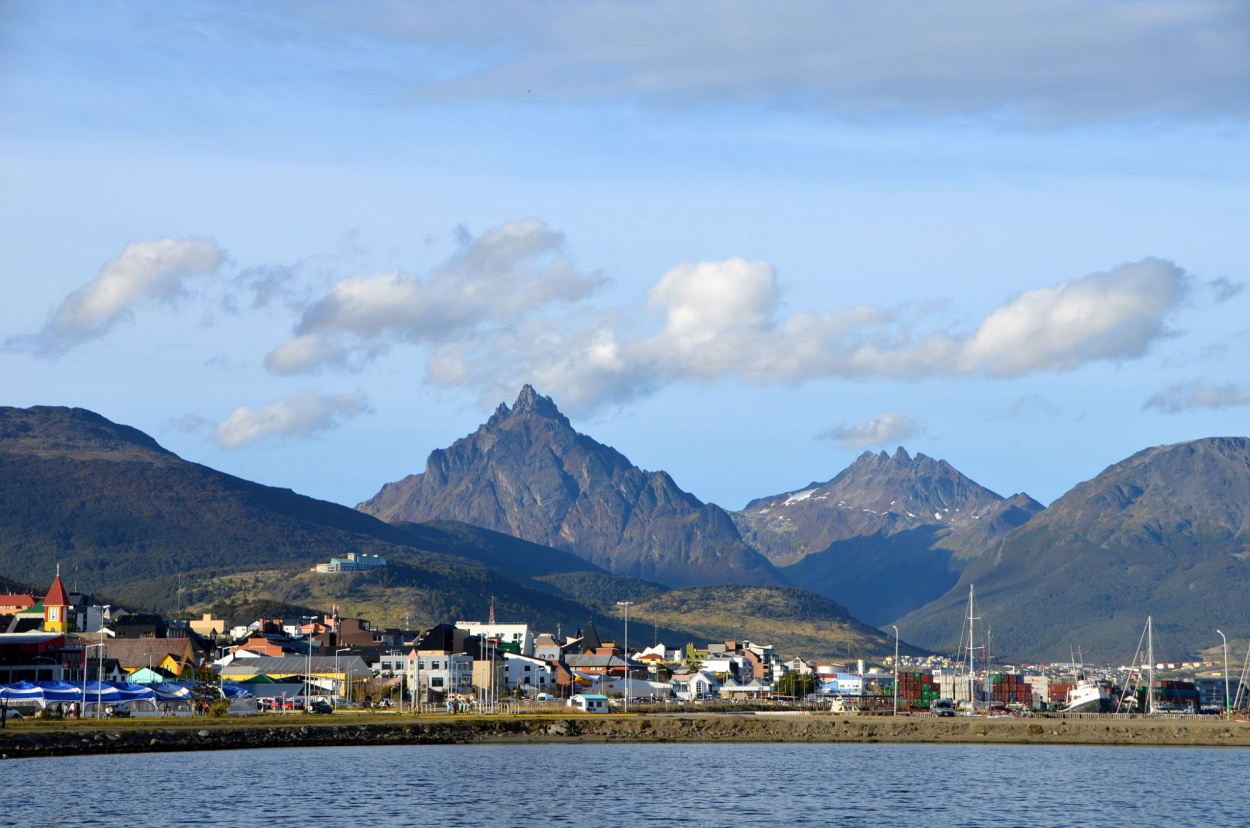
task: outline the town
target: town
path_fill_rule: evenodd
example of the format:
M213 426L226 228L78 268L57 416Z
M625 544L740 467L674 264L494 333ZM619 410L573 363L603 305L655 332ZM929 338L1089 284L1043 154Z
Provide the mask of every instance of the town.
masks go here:
M1119 712L1229 713L1244 697L1244 670L1231 688L1227 668L1211 662L1153 663L1095 669L1079 664L969 664L949 657L866 654L846 662L783 659L772 647L745 640L628 647L628 615L621 642L603 638L592 621L569 635L496 618L444 622L423 630L377 629L366 619L340 617L338 610L295 618L181 620L94 603L88 595L67 592L58 573L45 595L0 594L0 701L7 717L155 715L291 712L328 713L347 708L389 709L416 713L499 712L520 705L562 705L589 713L691 704L787 704L863 713L1024 715L1051 710L1076 714ZM1109 702L1100 710L1074 706L1077 687L1101 686Z

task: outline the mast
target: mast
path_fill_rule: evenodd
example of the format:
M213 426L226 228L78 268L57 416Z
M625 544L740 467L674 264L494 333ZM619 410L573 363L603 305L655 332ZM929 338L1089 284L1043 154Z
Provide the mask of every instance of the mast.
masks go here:
M969 642L968 647L968 660L969 674L968 679L969 703L975 706L976 696L976 677L975 654L976 648L975 643L974 624L977 619L974 613L974 585L970 585L969 592L968 615L967 613Z
M1154 696L1154 667L1155 661L1153 653L1152 617L1148 615L1146 628L1147 634L1147 653L1148 663L1147 667L1148 683L1146 709L1147 714L1153 714L1155 711Z

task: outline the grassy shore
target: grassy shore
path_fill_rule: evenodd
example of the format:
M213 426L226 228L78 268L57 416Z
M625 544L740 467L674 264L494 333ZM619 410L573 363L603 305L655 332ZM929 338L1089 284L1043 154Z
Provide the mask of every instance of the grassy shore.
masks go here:
M847 742L1032 744L1250 747L1250 725L1207 717L1176 719L1054 718L956 718L860 716L824 713L788 714L731 714L577 715L563 711L546 714L474 716L420 716L392 713L342 713L331 716L283 714L217 718L144 718L68 721L26 720L11 723L0 734L0 754L8 758L137 752L299 746L398 745L551 742Z

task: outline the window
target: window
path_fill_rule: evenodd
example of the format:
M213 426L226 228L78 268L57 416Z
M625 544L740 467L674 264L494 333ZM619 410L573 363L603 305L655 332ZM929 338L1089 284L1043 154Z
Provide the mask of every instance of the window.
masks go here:
M431 677L430 686L433 687L440 688L444 686L444 681L441 676Z

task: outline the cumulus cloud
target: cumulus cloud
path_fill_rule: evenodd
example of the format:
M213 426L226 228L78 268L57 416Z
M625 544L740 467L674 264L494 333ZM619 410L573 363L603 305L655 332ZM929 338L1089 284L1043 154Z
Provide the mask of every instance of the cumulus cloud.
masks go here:
M1142 2L1102 2L1098 0L967 0L937 4L920 0L881 0L867 4L853 0L800 0L779 5L705 0L676 4L598 2L562 7L557 15L527 2L504 5L470 0L433 8L383 2L317 7L311 18L336 29L362 32L387 48L398 42L440 57L409 78L409 96L572 101L638 101L662 106L695 104L800 107L859 117L942 117L984 114L1071 122L1147 116L1244 120L1250 113L1250 64L1245 47L1250 22L1239 0L1146 0Z
M818 439L832 441L845 448L860 449L885 443L896 443L904 441L918 432L918 423L903 413L891 412L856 425L841 425L832 427L816 435Z
M94 279L65 298L36 338L37 350L49 354L59 354L87 341L103 336L120 321L131 318L135 309L151 304L174 303L185 295L185 284L190 278L215 272L225 261L225 252L209 239L189 237L180 239L163 239L128 243L120 255L106 263Z
M1240 386L1229 384L1216 386L1197 383L1186 383L1167 386L1155 393L1144 405L1144 409L1156 408L1167 413L1179 413L1194 409L1213 409L1250 406L1250 386Z
M1138 359L1169 332L1167 321L1193 291L1193 280L1175 263L1151 258L1018 294L966 330L951 329L940 317L941 305L918 303L901 309L866 305L784 314L778 273L770 263L739 258L679 263L659 276L636 308L623 307L592 314L584 303L605 281L597 274L580 272L560 254L564 238L536 219L502 225L478 237L465 235L456 254L424 278L397 272L344 279L306 307L292 334L266 357L267 368L280 375L358 369L397 346L417 347L426 354L426 379L439 386L475 389L490 402L526 381L557 395L570 411L582 412L639 398L669 384L735 378L758 385L795 384L824 379L891 379L904 381L942 377L1014 378L1044 372L1072 371L1092 362Z
M960 367L963 372L980 371L992 376L1018 376L1039 371L1063 371L1097 360L1134 358L1143 355L1150 344L1164 334L1164 316L1178 306L1188 290L1183 271L1174 264L1157 259L1148 259L1103 273L1098 273L1051 287L1028 292L993 313L959 351Z
M458 252L426 278L394 271L342 280L305 309L292 337L269 353L265 363L272 372L284 374L305 373L329 367L354 368L400 343L441 346L520 324L551 307L575 302L598 288L604 280L598 274L581 273L561 253L565 239L536 218L502 225L475 238L462 233Z
M615 358L603 363L605 370L631 372L631 367L668 379L707 379L735 375L758 384L793 383L832 377L851 379L983 376L1004 378L1071 370L1094 361L1136 359L1167 332L1165 320L1182 302L1189 288L1184 270L1167 261L1148 259L1021 294L990 314L975 330L966 332L926 332L891 309L862 306L816 314L806 312L780 317L775 271L767 263L733 260L680 265L667 272L650 292L651 304L664 312L664 326L653 335L625 342L600 333Z
M360 393L323 395L310 391L301 391L287 399L273 402L258 408L244 407L237 408L225 419L216 425L212 440L223 449L235 449L265 438L311 437L319 433L337 428L346 420L366 412L368 400Z

